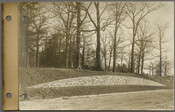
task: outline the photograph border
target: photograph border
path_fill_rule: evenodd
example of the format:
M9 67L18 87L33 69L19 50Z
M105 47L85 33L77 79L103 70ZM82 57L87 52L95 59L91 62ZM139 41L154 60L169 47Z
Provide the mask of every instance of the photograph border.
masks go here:
M2 3L7 3L22 2L49 2L56 1L54 2L58 1L57 2L61 1L65 2L68 1L66 2L79 1L87 2L90 1L107 1L107 0L84 0L85 1L81 0L1 0L0 3L0 10L1 8L0 16L1 14L0 21L1 19L0 27L1 31L0 29L0 45L1 43L0 50L0 72L1 70L0 75L0 97L1 95L0 99L1 100L0 102L1 107L2 105L2 59L3 61L2 56ZM132 2L137 1L135 2L142 1L140 2L149 1L159 1L166 2L170 1L174 2L174 6L175 5L175 1L173 0L141 0L143 1L139 0L109 0L108 1L108 2L111 1L134 1ZM109 110L112 111L121 111L130 112L130 110ZM142 112L145 110L131 110L134 111L138 111ZM47 110L48 111L46 112L51 112L54 110ZM40 110L44 112L45 111L47 111L45 110ZM0 110L2 111L2 109L0 106ZM19 110L22 111L26 111L24 110ZM174 9L174 13L175 15L175 11ZM174 25L175 27L175 23L174 21ZM175 33L175 29L174 27L174 31ZM175 40L174 38L174 43L175 43L175 41ZM175 82L174 80L174 84L175 86ZM175 90L174 88L174 92L175 94ZM65 110L61 110L59 111L63 111ZM84 110L82 111L86 111L88 110ZM103 110L104 112L107 110ZM175 48L175 45L175 44L174 45L174 47ZM175 59L174 62L175 64ZM173 36L175 37L175 35ZM174 50L175 51L175 50L175 49L174 48ZM175 53L175 52L174 52L174 55ZM33 111L35 111L34 109ZM70 111L72 111L71 109ZM93 109L92 111L94 111ZM173 110L171 111L173 112ZM27 110L26 112L28 112ZM149 112L148 110L147 112ZM174 72L175 74L175 71ZM174 79L175 81L175 78ZM175 95L174 96L175 98Z

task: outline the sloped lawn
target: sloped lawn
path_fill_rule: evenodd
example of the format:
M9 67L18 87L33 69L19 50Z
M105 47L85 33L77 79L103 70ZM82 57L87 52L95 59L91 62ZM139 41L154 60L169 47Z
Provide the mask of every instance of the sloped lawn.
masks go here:
M168 89L173 88L173 77L169 77L151 76L135 74L127 73L116 73L104 71L97 71L81 70L69 69L49 68L19 68L19 94L20 100L23 100L21 96L22 96L22 94L26 93L28 97L29 98L24 100L40 99L54 98L58 97L71 96L88 95L97 94L101 94L119 92L139 91L147 90L164 89ZM89 86L85 87L80 86L74 87L65 87L53 88L55 87L47 88L32 88L30 89L26 87L28 87L39 84L58 80L72 78L90 76L98 76L103 75L107 75L126 76L141 78L151 80L165 85L167 86L156 86L126 85L120 85L100 86Z

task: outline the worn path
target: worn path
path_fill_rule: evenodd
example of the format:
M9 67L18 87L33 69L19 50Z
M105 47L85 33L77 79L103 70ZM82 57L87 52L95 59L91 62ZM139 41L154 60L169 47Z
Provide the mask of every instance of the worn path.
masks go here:
M48 99L39 100L27 101L20 101L20 110L173 110L174 108L174 100L173 102L174 96L173 89L169 89L171 90L156 90L148 91L132 92L118 93L108 94L87 96L75 97L62 98Z

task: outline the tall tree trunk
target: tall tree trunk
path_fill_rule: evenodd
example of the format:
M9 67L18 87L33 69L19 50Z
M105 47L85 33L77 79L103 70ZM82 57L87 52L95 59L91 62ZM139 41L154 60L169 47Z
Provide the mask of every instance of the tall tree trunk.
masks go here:
M138 67L136 68L138 68L137 72L139 75L140 71L140 65L141 53L141 48L139 52L138 63Z
M65 67L68 68L68 62L69 58L68 53L68 45L69 43L68 42L69 38L68 40L69 36L68 32L66 32L66 52L65 63Z
M82 62L82 66L86 65L85 64L85 39L84 37L83 44L83 51Z
M129 57L128 66L128 72L131 68L131 62L130 64L131 60L131 56L129 52L129 56L128 59Z
M154 75L154 67L152 63L152 75Z
M105 49L104 53L105 51L104 56L105 68L105 72L107 68L105 67L107 66L106 61L106 50Z
M108 71L110 71L110 67L112 54L112 50L111 48L110 53L109 60Z
M112 72L115 72L116 64L116 43L117 33L115 29L114 38L114 51L113 56L114 54L113 59L113 68Z
M134 43L132 43L132 47L131 60L131 71L129 72L134 73ZM134 37L133 40L134 41L135 41Z
M97 29L96 27L97 33L97 42L96 55L96 62L97 70L101 70L101 66L100 55L100 48L101 50L100 46L101 42L100 44L100 15L99 6L99 2L94 3L96 4L96 8L97 22Z
M107 59L106 54L107 53L106 48L107 44L106 43L107 40L106 39L107 39L105 35L105 39L103 42L103 45L104 49L103 47L104 52L103 53L104 59L105 69L106 72L107 68L107 62L105 61L107 61L106 57Z
M116 54L117 40L117 29L118 31L117 25L118 21L117 18L117 14L116 16L115 20L116 18L115 22L115 26L114 39L114 44L113 49L114 49L113 53L114 51L113 56L114 54L113 59L113 68L112 72L115 72L116 64ZM116 6L116 13L117 11L117 4Z
M162 76L162 45L160 44L162 44L161 40L161 36L159 41L160 47L160 67L159 65L160 69L159 67L160 71L159 73L161 73L158 75Z
M36 67L39 67L39 39L37 38L39 38L37 34L36 45Z
M61 44L62 46L61 42L61 38L59 41L59 58L58 56L59 62L59 67L61 67Z
M121 61L121 66L123 66L123 56L122 54Z
M76 42L77 40L76 44L77 42L77 58L76 62L77 66L76 65L77 69L81 69L80 58L80 28L81 24L80 26L81 22L80 24L81 9L81 3L80 2L76 2L77 14L77 37Z
M165 63L164 75L166 78L167 74L167 63Z
M135 68L133 67L135 66L134 63L134 53L135 41L136 31L135 26L136 28L135 24L135 20L134 22L135 18L133 18L133 38L132 43L131 56L131 68L130 72L133 73L134 73Z
M141 70L141 74L143 74L144 62L144 51L142 51L142 61Z
M47 57L48 49L47 48L48 36L46 35L45 48L45 67L47 67Z
M73 50L72 52L73 48L72 50L73 44L72 46L73 41L72 43L72 37L70 37L70 49L69 47L70 51L70 60L69 58L70 64L70 68L74 69L73 68Z

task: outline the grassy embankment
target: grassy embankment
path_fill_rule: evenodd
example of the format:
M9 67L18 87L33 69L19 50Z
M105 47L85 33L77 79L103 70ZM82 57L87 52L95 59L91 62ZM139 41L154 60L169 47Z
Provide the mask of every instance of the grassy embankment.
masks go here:
M147 90L164 89L168 89L173 88L174 81L173 83L173 81L174 77L168 77L152 76L135 74L127 73L116 73L104 71L96 71L82 70L68 69L48 68L30 68L24 69L26 68L20 68L19 71L20 92L19 94L27 93L28 97L28 99L40 99L60 97L67 96L87 95L96 94L112 93L117 92L121 92L138 91ZM134 86L125 86L127 85L119 86L118 85L112 86L98 86L78 87L72 87L52 88L47 88L27 89L27 87L47 82L63 79L79 77L90 76L94 76L96 75L109 75L126 76L137 77L146 79L158 82L163 84L167 86L166 87L146 86L138 86L140 85Z

